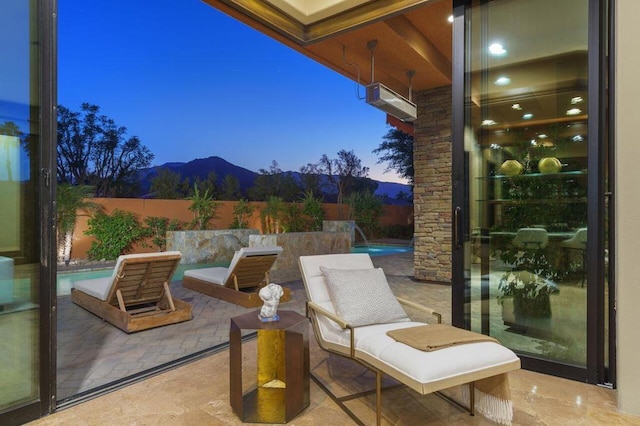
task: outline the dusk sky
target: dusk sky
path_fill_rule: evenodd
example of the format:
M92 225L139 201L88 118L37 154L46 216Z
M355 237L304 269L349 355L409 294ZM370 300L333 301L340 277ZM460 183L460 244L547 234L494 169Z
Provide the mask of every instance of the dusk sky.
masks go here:
M79 111L82 102L99 105L102 113L128 129L128 136L136 135L155 154L154 165L216 156L253 171L267 169L275 159L283 170L297 170L304 165L317 162L324 153L335 159L340 149L352 150L370 170L370 177L383 181L405 182L393 172L383 173L386 164L376 164L378 158L371 151L379 146L388 129L385 114L357 98L355 83L233 19L198 0L90 0L59 0L58 103L74 111Z

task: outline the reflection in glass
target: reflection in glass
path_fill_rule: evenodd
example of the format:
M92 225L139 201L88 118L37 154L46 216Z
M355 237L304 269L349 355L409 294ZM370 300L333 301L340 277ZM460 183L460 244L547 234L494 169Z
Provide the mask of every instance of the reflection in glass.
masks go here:
M465 147L469 160L468 177L471 238L465 259L465 267L470 298L469 321L473 330L492 335L509 347L529 356L581 366L586 365L586 303L585 268L587 209L587 20L588 2L584 0L553 1L547 0L501 0L470 8L467 20L466 76ZM497 42L504 48L504 55L491 54Z
M3 53L3 62L0 68L0 127L0 355L0 412L39 398L39 261L37 172L37 138L39 122L37 106L32 99L33 85L37 85L37 66L30 58L34 57L32 50L37 43L30 38L30 2L21 0L6 0L0 3L0 49Z

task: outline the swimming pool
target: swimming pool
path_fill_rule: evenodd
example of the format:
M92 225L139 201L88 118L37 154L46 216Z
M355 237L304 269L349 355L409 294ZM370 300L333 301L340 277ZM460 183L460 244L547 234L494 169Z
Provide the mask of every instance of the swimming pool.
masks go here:
M113 268L107 269L98 269L75 272L66 272L57 274L57 296L69 295L74 282L89 279L109 277L113 272ZM381 256L409 252L413 252L413 247L409 246L377 245L372 245L368 246L360 246L352 248L352 253L367 253L371 256ZM220 266L228 266L228 263L219 263L188 264L184 265L179 265L173 277L173 280L182 280L184 271L188 269L196 269Z
M352 253L367 253L371 256L379 256L397 254L402 253L413 252L414 248L411 246L405 246L383 245L371 245L367 246L358 246L352 248Z
M57 296L69 295L74 282L82 280L108 277L112 275L113 271L113 267L106 269L98 269L75 272L66 272L57 274ZM228 266L228 263L219 263L187 264L178 266L174 275L173 276L173 280L182 280L184 271L188 269L197 269L209 267L224 266Z

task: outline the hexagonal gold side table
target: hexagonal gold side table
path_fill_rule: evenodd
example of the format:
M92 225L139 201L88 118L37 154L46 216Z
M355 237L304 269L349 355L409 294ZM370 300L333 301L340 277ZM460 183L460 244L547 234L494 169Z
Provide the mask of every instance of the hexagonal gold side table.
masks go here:
M308 319L294 311L278 311L279 321L263 323L258 317L258 310L231 319L230 334L230 402L233 410L243 422L258 423L287 423L310 404L309 388L309 364ZM255 382L245 386L249 390L243 391L242 330L257 331L257 376Z

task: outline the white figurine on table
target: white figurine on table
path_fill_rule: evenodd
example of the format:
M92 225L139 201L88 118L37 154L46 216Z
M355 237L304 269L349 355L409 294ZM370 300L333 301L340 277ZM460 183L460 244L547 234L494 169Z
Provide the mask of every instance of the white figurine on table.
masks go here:
M280 317L276 314L280 299L284 293L282 288L279 284L271 283L259 290L259 296L264 303L260 311L259 316L262 322L278 321Z

